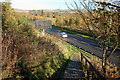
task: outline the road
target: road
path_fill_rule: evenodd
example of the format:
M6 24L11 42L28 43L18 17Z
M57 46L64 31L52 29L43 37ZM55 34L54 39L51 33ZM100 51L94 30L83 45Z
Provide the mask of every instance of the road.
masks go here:
M88 38L83 38L83 37L68 33L66 34L68 34L68 38L65 39L65 38L58 37L57 35L59 34L60 30L55 29L51 28L50 29L46 29L45 31L50 34L62 39L63 40L74 45L75 46L76 46L90 53L92 53L97 56L101 58L102 58L102 51L101 53L102 50L99 45L99 43L93 40L87 39ZM108 61L112 63L113 64L118 65L116 66L120 66L120 51L119 49L116 53L111 55L108 59Z

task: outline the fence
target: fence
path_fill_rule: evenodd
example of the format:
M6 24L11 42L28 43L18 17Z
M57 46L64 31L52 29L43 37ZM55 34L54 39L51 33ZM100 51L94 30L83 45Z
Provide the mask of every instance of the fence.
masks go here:
M95 70L99 70L99 72L103 75L105 75L105 78L108 79L120 79L120 66L118 66L114 64L111 63L113 62L107 61L106 66L106 73L105 74L103 73L102 64L102 57L100 57L94 54L95 53L88 52L88 51L81 48L69 42L68 43L72 45L73 45L78 48L79 48L84 51L85 51L85 53L84 55L87 53L89 53L91 56L90 57L86 55L87 57L91 59L92 61L92 65L97 69ZM86 65L85 61L83 60L84 61L80 61L84 63L83 68L85 68L85 64L86 66L89 66L87 62L87 65ZM79 54L83 54L84 52L82 53ZM83 57L83 59L84 59L84 58ZM89 61L89 60L88 59L88 61ZM90 72L90 71L89 70L89 72ZM87 76L87 75L86 74L86 76ZM88 77L89 77L89 76L88 75ZM85 57L85 56L84 56L84 57Z
M83 65L82 64L83 68L84 73L85 71L85 76L87 80L91 80L95 79L102 80L106 80L106 78L102 76L100 72L93 66L87 58L87 57L82 54L81 52L80 54L80 61L81 61Z

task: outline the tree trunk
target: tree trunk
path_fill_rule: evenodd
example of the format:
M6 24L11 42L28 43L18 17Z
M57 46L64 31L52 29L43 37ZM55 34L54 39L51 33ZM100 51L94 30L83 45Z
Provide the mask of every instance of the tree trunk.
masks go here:
M106 73L106 59L107 51L107 47L105 45L103 48L103 52L102 56L103 58L102 62L102 66L104 74L105 77Z

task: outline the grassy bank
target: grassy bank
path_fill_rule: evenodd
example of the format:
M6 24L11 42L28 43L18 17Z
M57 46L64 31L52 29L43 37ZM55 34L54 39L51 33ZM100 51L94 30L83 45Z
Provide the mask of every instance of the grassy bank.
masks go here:
M3 80L6 79L23 79L27 80L30 79L39 80L37 79L48 80L50 78L54 77L54 75L61 75L61 70L64 71L61 69L65 67L67 62L74 53L78 53L80 51L77 48L63 41L56 38L55 37L48 34L45 34L45 36L43 36L42 37L41 32L37 31L39 30L33 29L35 30L34 33L35 34L34 37L30 37L29 42L26 42L26 44L24 46L20 47L20 51L22 52L27 51L27 54L24 54L24 56L16 62L11 74L9 75L8 73L11 71L4 69L3 72ZM29 52L32 51L32 53ZM26 50L23 49L25 48Z
M73 54L78 52L78 51L75 47L48 34L45 34L45 36L42 36L41 32L35 28L36 27L32 24L28 23L27 22L24 16L18 16L21 14L16 15L16 14L12 8L11 9L10 4L9 2L5 2L1 4L3 4L2 23L2 38L3 36L2 45L2 79L5 80L47 80L53 76L55 74L60 73L61 70L60 69L66 65L66 63L72 55Z

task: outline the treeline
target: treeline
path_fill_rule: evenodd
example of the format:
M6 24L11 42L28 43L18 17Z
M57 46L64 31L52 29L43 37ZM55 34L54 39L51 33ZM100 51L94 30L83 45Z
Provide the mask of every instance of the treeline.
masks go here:
M72 12L68 10L69 11L65 11L61 12L63 11L59 12L61 11L57 12L58 11L54 12L50 11L38 10L30 10L29 13L29 20L48 20L46 19L52 20L52 25L58 26L65 27L75 30L80 31L87 33L88 31L88 29L84 26L86 26L85 22L79 17L79 15L74 12ZM83 9L82 11L84 11Z
M114 8L116 7L107 8L108 6L104 4L105 9L103 11L102 7L100 8L98 7L102 5L100 5L96 6L97 4L93 2L94 3L93 5L90 3L92 6L90 6L95 8L92 9L87 9L86 11L86 9L88 6L85 8L83 6L84 9L77 9L76 5L75 7L74 5L75 9L72 10L74 11L68 11L70 10L62 12L58 11L54 12L50 11L38 10L30 10L29 13L33 17L28 19L32 20L43 20L47 19L52 20L52 25L64 27L74 30L89 34L93 34L91 33L92 31L99 34L100 32L104 32L105 29L104 26L106 24L109 26L113 26L111 29L111 30L116 29L118 28L114 26L117 25L116 26L120 25L119 24L118 19L119 14L117 13L119 13L117 9ZM102 30L99 32L97 28L94 27L96 26L100 26L98 27ZM41 19L39 18L40 16L41 18ZM105 24L102 23L105 22ZM81 4L76 4L79 5ZM110 24L115 24L113 25ZM97 37L96 34L95 36ZM89 12L87 11L89 10ZM113 32L112 34L114 34Z
M119 17L118 19L119 14L118 9L120 8L115 8L114 6L110 6L110 8L107 4L106 6L106 2L103 2L103 4L97 3L93 3L95 2L89 4L93 5L90 7L95 7L92 9L88 9L89 6L87 6L83 9L76 9L78 8L76 6L73 8L77 8L72 11L56 11L52 12L54 11L40 10L31 10L29 11L28 20L52 20L52 25L63 27L70 29L74 31L75 31L93 36L93 38L97 38L98 41L100 38L101 42L105 37L106 35L110 35L105 33L108 29L109 31L112 36L116 36L117 35L120 40L119 34L118 36L119 32ZM113 44L115 42L115 38L111 37L110 42L106 42L109 43L110 45ZM84 4L83 6L87 3L82 3ZM100 9L99 6L102 6ZM81 5L79 4L78 4L77 5Z

